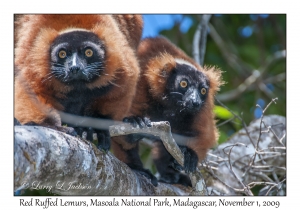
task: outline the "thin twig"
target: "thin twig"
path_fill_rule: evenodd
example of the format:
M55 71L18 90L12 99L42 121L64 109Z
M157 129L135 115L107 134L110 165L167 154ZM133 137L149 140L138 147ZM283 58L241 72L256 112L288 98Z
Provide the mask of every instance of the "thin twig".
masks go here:
M227 62L232 68L235 71L240 75L243 75L245 78L247 75L247 71L245 71L245 69L238 61L238 57L233 53L227 50L229 49L226 43L217 32L213 25L212 24L208 24L208 25L210 29L210 35L219 48L223 56Z
M220 179L220 178L215 175L211 169L211 167L205 167L206 171L211 175L213 179L217 180L225 186L230 189L233 190L233 191L238 193L246 191L243 189L239 189L232 187L225 182Z
M265 65L258 68L260 70L253 70L252 74L242 83L235 89L218 95L217 98L223 102L230 101L237 98L238 97L245 91L250 88L253 84L258 82L258 86L262 92L263 91L269 98L274 98L274 95L267 87L262 81L263 81L263 77L266 71L276 62L285 58L286 58L286 52L287 51L283 50L282 51L278 51L273 54L272 56L267 59L268 61ZM286 74L282 75L278 75L278 78L282 79L285 75ZM265 83L268 80L266 79Z
M223 122L216 125L218 127L219 127L235 119L236 117L235 116Z
M251 166L255 163L256 155L260 155L263 154L258 152L259 148L259 143L261 138L262 132L261 132L262 130L263 118L266 111L272 103L276 103L277 98L273 98L275 99L272 99L270 103L264 108L266 109L263 109L257 104L256 106L262 109L261 121L260 122L259 130L259 134L255 148L255 154L253 156L252 160L250 161L248 169L247 168L243 175L244 177L249 170L250 170ZM261 156L260 159L262 159Z
M248 195L252 195L253 197L253 194L248 187L248 186L243 183L243 182L234 171L232 167L231 160L231 155L232 149L236 146L246 146L246 145L241 143L237 143L233 145L230 145L231 147L228 154L226 153L224 149L228 147L223 148L224 153L228 155L228 160L230 168L231 171L234 176L243 187L243 190L244 188L246 194Z
M284 72L285 73L281 73L275 76L271 77L268 78L263 81L265 84L272 83L280 82L286 79L286 73Z
M279 137L278 137L274 131L271 126L266 126L264 122L263 123L265 127L267 127L266 133L267 132L271 131L275 138L278 142L280 144L284 147L286 146L282 143L282 140L281 142ZM284 135L285 137L285 134Z
M278 185L283 183L286 179L284 179L276 185L270 187L270 188L265 195L267 196L273 188L278 186ZM281 188L280 186L279 190Z
M224 102L229 101L230 101L237 98L238 97L245 91L253 84L254 84L261 75L259 71L258 70L254 70L250 76L242 83L236 88L233 90L217 95L218 100L220 100Z
M253 146L255 146L255 145L251 137L249 132L248 131L247 126L244 120L239 116L232 111L218 99L216 97L216 101L230 112L241 121L248 137L249 137L249 139Z

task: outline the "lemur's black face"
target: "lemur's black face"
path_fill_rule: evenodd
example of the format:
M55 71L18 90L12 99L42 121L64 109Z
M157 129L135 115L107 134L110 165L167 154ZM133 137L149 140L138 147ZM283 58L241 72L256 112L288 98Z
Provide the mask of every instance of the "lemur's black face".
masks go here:
M177 110L174 112L187 113L194 113L200 111L201 107L205 104L205 101L207 97L209 89L209 82L207 78L203 73L199 71L193 66L185 62L177 61L175 69L173 69L172 73L169 78L167 82L165 97L165 103L164 105L172 110Z
M70 31L62 34L55 39L51 46L50 51L50 57L51 75L53 75L61 81L68 84L74 84L80 82L86 83L91 82L99 77L104 69L105 50L103 44L96 34L86 31Z

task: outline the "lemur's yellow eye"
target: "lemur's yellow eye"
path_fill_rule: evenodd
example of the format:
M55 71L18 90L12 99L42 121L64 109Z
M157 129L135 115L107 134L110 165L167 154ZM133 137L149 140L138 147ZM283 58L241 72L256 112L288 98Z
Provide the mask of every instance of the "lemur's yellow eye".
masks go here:
M67 54L66 51L62 50L58 52L60 53L58 54L60 58L65 58Z
M188 84L187 81L183 80L180 82L180 86L183 88L186 88Z
M93 51L91 49L87 49L85 52L85 54L87 57L91 57L93 55Z
M204 88L201 89L201 94L204 95L206 94L206 89Z

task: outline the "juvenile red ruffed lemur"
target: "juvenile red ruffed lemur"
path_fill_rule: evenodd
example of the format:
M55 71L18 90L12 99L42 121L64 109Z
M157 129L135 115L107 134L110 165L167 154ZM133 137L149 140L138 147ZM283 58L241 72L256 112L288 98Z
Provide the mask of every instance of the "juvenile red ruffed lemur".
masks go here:
M187 172L192 172L196 170L197 164L205 158L208 149L212 147L217 143L218 136L218 131L216 127L213 110L214 104L214 97L219 88L222 83L221 78L221 71L215 67L203 68L181 50L164 37L158 37L156 38L148 38L141 41L138 50L138 54L141 70L141 77L138 83L138 88L131 110L132 117L126 118L125 121L142 127L149 124L148 117L152 121L169 121L171 127L172 133L181 135L181 137L176 136L175 139L184 155L184 167L182 168L166 150L160 140L156 139L152 152L153 158L157 169L160 174L160 181L168 183L179 183L187 186L191 184L190 179L179 171L183 169ZM135 161L139 158L137 153L133 150L123 152L123 157ZM134 134L127 137L129 142L134 142L144 135L138 134Z

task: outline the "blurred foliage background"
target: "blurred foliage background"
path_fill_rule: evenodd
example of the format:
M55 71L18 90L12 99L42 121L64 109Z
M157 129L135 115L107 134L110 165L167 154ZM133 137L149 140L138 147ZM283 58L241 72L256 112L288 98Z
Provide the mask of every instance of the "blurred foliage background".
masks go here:
M222 86L217 98L233 112L241 117L247 125L253 120L261 117L262 111L271 100L273 98L278 98L277 104L270 106L265 113L266 115L271 114L286 116L286 59L285 55L286 45L286 14L216 14L211 16L208 29L206 48L206 53L204 59L204 65L211 66L216 66L223 70L223 78L226 84ZM177 14L175 15L143 15L145 27L143 37L162 35L166 37L192 57L193 47L193 40L197 27L201 20L202 15L193 15L187 14L181 15ZM215 112L218 120L220 134L219 144L226 141L232 135L243 127L241 121L237 119L231 120L234 116L219 104L216 102ZM146 167L151 168L155 173L155 168L151 165L151 160L148 155L151 151L146 147L142 147L141 154ZM261 108L257 107L258 104ZM223 123L227 121L231 122Z

